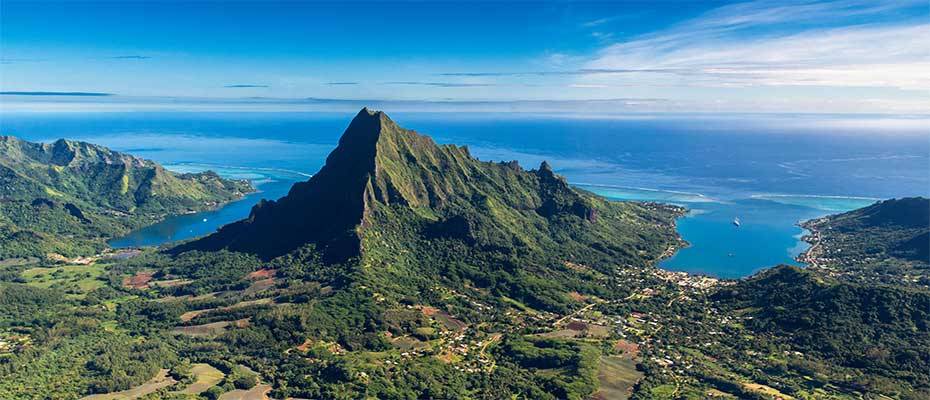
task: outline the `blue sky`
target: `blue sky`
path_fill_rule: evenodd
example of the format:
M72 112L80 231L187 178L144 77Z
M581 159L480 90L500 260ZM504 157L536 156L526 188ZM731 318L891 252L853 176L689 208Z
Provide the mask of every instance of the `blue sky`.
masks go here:
M930 87L930 7L925 0L888 2L858 0L808 1L500 2L244 2L187 1L23 2L4 0L0 10L0 91L33 93L0 97L4 109L21 110L93 107L114 108L149 108L181 101L208 107L239 109L302 109L304 98L373 101L423 107L436 103L457 106L480 104L489 109L566 109L605 112L650 111L927 113ZM63 96L61 92L106 93L108 97Z

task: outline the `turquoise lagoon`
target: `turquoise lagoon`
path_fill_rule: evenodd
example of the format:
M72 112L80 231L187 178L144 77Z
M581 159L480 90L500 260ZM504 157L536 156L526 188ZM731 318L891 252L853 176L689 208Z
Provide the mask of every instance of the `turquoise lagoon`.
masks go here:
M678 221L678 231L690 246L680 250L672 257L662 261L659 265L665 269L730 278L744 277L769 266L781 264L802 265L795 258L809 247L801 238L805 232L798 224L802 221L866 206L878 200L860 197L778 195L774 196L758 195L742 199L720 200L694 194L625 188L579 185L579 187L614 200L655 201L680 205L688 208L689 213ZM738 227L733 222L737 217L741 223Z
M582 118L568 116L495 113L391 113L399 124L433 136L438 143L467 144L472 154L483 160L502 161L517 160L526 168L534 168L545 159L572 184L614 200L655 201L683 205L691 211L678 222L679 233L691 244L660 264L664 268L730 278L745 276L772 265L796 263L795 257L806 248L798 221L866 206L879 199L930 194L930 142L924 129L899 131L874 123L858 125L843 122L845 117L787 115L783 116L637 115L624 117ZM35 141L49 141L62 137L92 142L161 162L177 172L211 169L227 177L253 180L260 191L214 211L173 217L110 242L115 247L154 246L209 234L225 224L247 217L252 206L262 199L276 199L286 194L292 184L306 179L321 167L354 113L208 113L204 112L43 114L39 113L0 113L0 132ZM741 219L741 227L733 226L733 218Z

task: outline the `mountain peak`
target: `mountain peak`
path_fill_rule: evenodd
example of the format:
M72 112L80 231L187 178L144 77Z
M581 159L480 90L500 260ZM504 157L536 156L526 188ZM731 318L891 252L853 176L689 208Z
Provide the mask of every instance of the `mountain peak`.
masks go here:
M363 108L351 121L321 170L308 181L295 184L286 197L254 207L248 219L225 226L213 235L179 247L176 251L192 249L214 250L223 248L254 253L266 258L280 256L307 244L314 244L326 260L337 262L361 255L363 231L374 225L373 220L379 212L390 209L432 221L466 210L483 213L533 210L545 219L565 212L593 221L591 207L545 164L537 174L526 172L514 162L502 163L481 162L471 157L466 148L453 145L438 145L430 138L399 126L383 112Z
M360 110L352 120L347 128L345 133L356 132L363 132L374 133L379 132L383 121L391 121L384 112L370 109L366 107ZM345 138L346 134L342 136Z
M46 163L58 166L73 166L99 163L125 165L137 167L145 167L162 168L155 163L124 153L118 152L102 146L90 143L61 138L49 143L33 143L11 136L0 136L0 147L5 151L4 158Z
M52 253L66 256L89 255L102 250L106 239L125 234L131 229L150 224L166 216L210 209L217 204L240 198L243 193L253 191L248 182L226 180L213 173L173 173L154 162L85 142L62 139L46 143L35 143L8 136L0 136L0 168L3 172L0 196L3 200L1 230L7 233L0 240L0 258L19 257L46 257ZM24 247L13 238L30 234L29 246Z
M329 261L341 261L358 254L360 243L355 227L359 225L369 205L372 182L377 173L378 148L386 141L385 134L399 128L382 111L374 111L366 107L358 112L339 139L337 147L329 154L323 167L307 181L295 184L286 196L275 201L264 201L253 207L248 218L225 226L212 235L178 247L176 251L195 249L213 250L222 248L253 253L269 259L284 254L306 244L314 244Z

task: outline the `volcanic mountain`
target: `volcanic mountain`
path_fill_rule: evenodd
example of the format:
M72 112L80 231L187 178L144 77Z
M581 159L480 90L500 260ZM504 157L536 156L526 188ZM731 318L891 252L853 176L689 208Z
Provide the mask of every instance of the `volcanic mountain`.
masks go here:
M612 265L619 262L642 263L644 258L654 258L664 251L670 241L678 241L672 227L675 212L660 216L641 205L629 203L611 203L589 193L572 188L544 162L537 170L525 171L515 162L482 162L472 157L466 146L438 145L430 138L400 127L384 113L365 108L354 117L320 171L307 181L295 184L286 196L276 201L264 201L253 208L248 218L223 227L213 235L179 246L175 251L225 249L256 254L265 259L277 257L310 245L328 262L341 262L356 257L375 264L396 263L418 251L416 247L450 239L469 248L505 254L542 253L563 254L565 258L610 259ZM661 240L644 240L653 235L661 236Z

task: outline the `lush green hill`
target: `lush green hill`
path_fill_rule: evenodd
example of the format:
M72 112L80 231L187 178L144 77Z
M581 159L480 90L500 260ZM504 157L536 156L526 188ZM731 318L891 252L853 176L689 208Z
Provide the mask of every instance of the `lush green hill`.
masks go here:
M323 263L341 263L351 259L362 267L357 279L397 297L427 290L442 280L457 286L470 282L543 308L566 310L564 295L571 286L585 287L588 277L566 267L566 263L583 264L600 273L610 273L617 265L644 265L656 259L678 240L672 229L679 207L608 202L594 195L571 188L563 178L556 176L545 162L537 170L525 171L515 162L483 162L471 157L466 148L452 145L437 146L431 139L400 127L382 113L363 109L352 121L322 169L308 181L296 184L285 198L256 205L248 219L224 227L215 234L177 248L175 252L224 249L247 252L268 260L310 245L320 254Z
M302 397L414 396L441 397L483 393L492 397L520 394L536 398L581 398L594 390L598 351L590 344L553 339L523 338L529 326L630 294L627 289L615 290L617 269L648 268L679 241L673 223L683 211L680 207L635 203L614 203L571 187L544 162L537 170L524 170L515 162L483 162L471 157L465 147L435 144L431 139L400 127L384 114L364 109L354 118L322 169L307 182L296 184L285 198L255 206L248 219L224 227L214 235L174 248L172 258L148 263L163 263L170 275L201 280L170 293L195 294L242 286L228 278L244 276L250 270L238 261L226 266L215 261L209 270L183 260L223 257L255 257L254 265L275 269L287 302L307 302L260 312L251 319L250 335L262 334L262 346L232 346L230 351L265 359L271 347L279 351L305 343L328 343L350 352L327 363L305 366L299 359L267 361L280 366L272 374L281 394ZM486 346L505 337L511 345L458 356L453 336L461 334L460 346ZM490 381L473 381L465 370L487 370L481 363L495 360L497 375ZM403 368L364 361L376 353L405 360ZM290 367L321 378L310 383L283 372ZM368 375L368 386L350 377ZM516 381L497 381L511 375ZM411 358L408 348L419 349Z
M752 316L744 324L757 335L763 335L772 343L804 354L812 366L816 360L824 360L828 366L847 369L848 379L835 379L831 383L851 390L889 392L909 387L930 387L930 354L926 351L930 342L930 291L872 284L866 285L824 278L817 272L782 266L764 272L717 293L714 298L723 309L744 311L743 316Z
M156 163L89 143L61 140L46 144L27 142L14 137L2 136L0 140L0 259L15 257L43 257L50 253L72 256L92 254L103 247L105 239L154 222L168 215L203 210L240 197L253 188L246 182L225 180L212 172L193 174L177 174L166 170Z
M816 268L822 268L851 280L862 281L877 281L889 284L919 285L925 287L930 286L930 199L917 197L888 200L842 214L833 215L805 222L803 226L813 233L805 238L812 243L812 247L802 258Z

